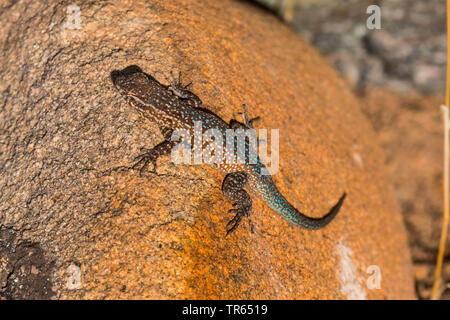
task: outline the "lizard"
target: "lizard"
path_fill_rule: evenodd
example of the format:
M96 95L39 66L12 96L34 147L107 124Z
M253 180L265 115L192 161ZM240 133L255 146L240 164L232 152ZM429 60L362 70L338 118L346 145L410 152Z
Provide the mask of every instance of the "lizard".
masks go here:
M114 86L129 104L133 106L148 119L156 122L164 138L163 142L137 156L132 169L141 165L140 172L146 169L151 162L153 168L152 172L156 172L156 162L159 157L170 153L180 141L172 141L171 136L174 131L180 129L188 130L193 136L194 128L194 122L201 121L203 131L213 128L225 135L226 130L239 128L248 129L253 127L253 122L256 118L249 120L247 114L247 108L244 109L243 123L233 119L228 123L212 112L202 107L202 100L188 89L191 83L183 87L180 73L177 81L174 76L168 85L163 85L152 76L143 72L140 67L133 65L121 70L113 70L110 75ZM336 204L323 216L319 218L310 217L302 213L289 203L277 188L271 176L262 174L262 170L265 166L258 157L255 163L250 163L247 157L243 164L232 163L208 164L226 173L221 187L225 198L232 202L233 208L228 211L235 214L226 227L226 235L232 233L239 225L244 217L248 218L250 229L253 233L254 228L250 218L252 207L252 200L247 190L259 197L272 209L292 224L312 230L316 230L325 227L338 213L346 197L345 191ZM244 144L247 152L249 146L247 140Z

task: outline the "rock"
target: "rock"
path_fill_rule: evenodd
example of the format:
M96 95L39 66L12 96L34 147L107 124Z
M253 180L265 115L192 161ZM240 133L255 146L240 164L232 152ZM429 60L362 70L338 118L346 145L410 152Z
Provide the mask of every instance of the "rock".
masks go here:
M432 286L440 236L443 207L443 190L442 186L443 172L442 164L443 126L439 107L443 102L443 96L424 96L410 91L400 94L385 88L371 88L364 91L363 110L373 124L381 144L386 153L386 162L405 221L415 269L417 287L419 298L428 298ZM444 283L450 282L450 269L445 267L445 263L442 274ZM446 260L450 255L450 237L446 245ZM450 298L450 292L446 291L443 297Z
M431 65L424 64L420 64L414 68L414 72L413 76L414 82L418 84L419 85L426 85L435 79L441 76L441 71L442 71L440 67Z
M365 81L369 82L372 84L376 85L380 85L384 84L385 79L384 76L383 64L380 60L372 57L369 57L365 62L365 64L366 68L365 68L363 73L366 80Z
M356 0L338 1L318 0L314 1L304 0L277 1L273 0L254 0L277 12L279 16L290 22L302 35L335 63L335 67L347 78L348 70L357 69L361 74L355 87L377 86L381 83L387 87L394 83L392 89L401 91L414 89L422 93L440 93L444 91L444 87L446 56L446 14L445 2L438 0L431 0L424 2L413 0L396 1L392 0L382 0L375 2L381 8L381 30L369 30L365 24L369 16L366 12L368 6L373 5L375 1L367 0ZM382 66L381 80L377 68L375 76L371 74L374 59ZM284 3L292 3L292 18L288 20ZM349 55L344 64L338 57L343 54ZM427 70L413 71L420 65L427 66Z
M333 64L339 69L342 74L343 77L348 81L351 86L357 86L359 79L361 75L359 70L354 63L353 64L352 58L345 54L339 54L341 55L337 55L333 56Z
M53 262L52 290L56 299L128 298L209 299L310 299L325 298L414 299L413 277L405 231L393 190L387 178L383 154L369 123L360 110L359 102L325 59L275 18L248 4L236 1L137 1L132 3L82 3L77 17L77 7L28 1L22 1L3 9L1 34L9 36L1 42L2 76L0 82L1 130L0 228L14 230L18 242L31 241L41 252L44 260ZM346 190L348 196L341 212L331 224L319 231L310 231L293 226L269 209L262 201L255 198L252 217L256 232L251 233L246 222L232 235L225 237L225 225L232 217L228 211L232 206L221 194L222 173L205 166L176 166L165 156L158 163L157 174L145 173L141 176L130 168L141 147L152 147L163 139L156 125L141 116L122 99L111 83L109 72L135 64L165 83L171 71L182 71L186 82L193 82L191 90L201 97L205 107L228 121L241 111L241 103L247 103L252 116L262 116L257 128L280 128L280 171L273 176L277 186L297 208L314 217L322 216ZM39 276L46 274L49 269L32 261L40 271Z
M30 272L35 275L39 274L39 270L40 269L36 268L36 266L32 265L31 268Z

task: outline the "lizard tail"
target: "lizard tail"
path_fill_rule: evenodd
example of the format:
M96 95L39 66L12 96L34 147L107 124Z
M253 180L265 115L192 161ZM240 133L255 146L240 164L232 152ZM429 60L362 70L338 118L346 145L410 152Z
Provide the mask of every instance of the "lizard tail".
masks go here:
M285 199L287 205L287 209L282 211L281 214L287 219L296 225L315 230L322 228L332 221L339 211L346 197L345 191L337 203L331 208L327 214L322 217L318 218L314 218L306 216L299 211L295 208Z
M262 197L270 207L284 218L295 225L309 229L316 230L324 227L333 220L339 211L346 197L345 191L336 204L331 208L327 214L322 217L318 218L309 217L299 211L288 202L278 190L271 179L266 176L265 182L259 185L256 189L260 192Z

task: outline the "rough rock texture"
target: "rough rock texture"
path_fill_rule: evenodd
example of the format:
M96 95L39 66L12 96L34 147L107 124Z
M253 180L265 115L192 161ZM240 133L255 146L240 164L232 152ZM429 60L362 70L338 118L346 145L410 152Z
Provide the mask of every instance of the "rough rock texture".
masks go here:
M386 161L402 211L407 228L416 277L418 294L420 298L428 298L430 293L441 231L443 196L442 178L443 172L442 164L443 152L443 129L442 118L439 107L443 102L443 98L438 96L425 97L413 92L400 95L384 88L372 88L365 90L363 105L363 111L372 123L386 154ZM443 283L450 283L450 265L446 263L443 270ZM450 258L450 239L447 239L445 262ZM450 293L447 289L445 297L450 298Z
M10 272L20 266L30 266L30 273L50 274L54 298L332 298L414 298L412 270L405 232L392 188L387 180L383 154L369 123L361 113L358 101L324 58L273 17L245 3L226 1L179 1L88 3L81 5L81 26L74 29L72 13L67 14L68 2L48 4L26 1L5 3L0 9L1 21L0 108L0 242L3 247L31 243L40 263L18 259L7 249L0 276L3 298L23 298L20 291L8 290ZM226 212L232 206L223 197L220 190L223 174L204 166L174 166L168 156L160 160L157 174L146 173L142 176L129 168L140 148L153 146L163 138L154 124L142 118L126 104L112 86L108 73L134 63L163 82L171 71L181 71L208 108L228 121L241 111L240 103L248 103L251 115L262 116L258 128L280 128L280 171L273 177L279 188L296 207L314 216L323 215L345 189L348 197L338 217L325 229L313 232L298 228L283 220L259 200L254 199L253 220L256 231L253 235L245 222L232 236L225 237L224 227L232 215ZM371 265L377 266L381 272L380 289L374 289L372 272ZM76 287L77 266L80 270L80 287Z

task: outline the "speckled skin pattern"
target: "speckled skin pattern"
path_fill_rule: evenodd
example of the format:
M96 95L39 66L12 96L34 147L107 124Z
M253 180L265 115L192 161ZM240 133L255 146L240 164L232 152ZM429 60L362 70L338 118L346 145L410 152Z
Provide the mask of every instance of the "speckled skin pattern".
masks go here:
M169 154L178 141L171 141L171 136L174 130L184 129L194 136L194 122L201 121L203 133L210 128L218 129L223 135L223 141L225 141L227 129L235 129L240 128L247 129L251 128L253 119L248 121L245 113L244 123L233 120L228 124L210 111L201 108L202 102L198 97L181 85L181 77L167 86L161 84L151 76L145 73L138 66L130 66L122 70L111 72L111 78L114 85L130 104L134 106L146 117L157 123L165 139L163 142L139 156L133 168L141 165L141 172L146 169L149 163L153 163L153 170L156 170L156 161L159 156ZM264 175L260 172L265 166L258 158L254 164L250 163L248 157L243 164L228 164L225 160L220 164L211 163L210 165L227 173L222 186L224 196L233 203L234 208L229 211L236 214L227 226L227 235L235 230L244 216L249 217L252 206L252 201L245 188L261 198L275 211L293 224L309 229L319 229L327 225L338 213L346 196L345 192L339 200L326 215L320 218L313 218L306 216L293 207L278 190L270 175ZM245 148L247 155L250 147L246 139ZM249 218L249 223L252 231L253 226ZM239 147L235 144L235 151Z

